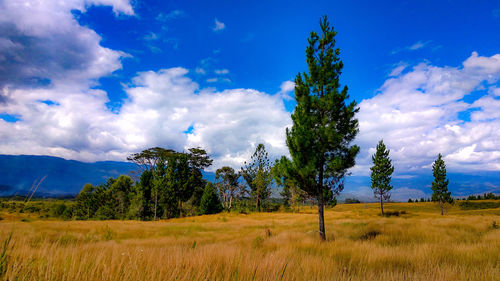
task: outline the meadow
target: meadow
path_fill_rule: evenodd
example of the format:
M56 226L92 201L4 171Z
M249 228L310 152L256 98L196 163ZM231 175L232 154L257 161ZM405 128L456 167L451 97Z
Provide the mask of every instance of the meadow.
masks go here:
M42 219L32 214L2 211L0 223L0 272L5 280L213 280L439 280L500 280L500 208L488 208L461 208L456 204L447 208L445 216L441 216L435 202L419 203L388 203L383 206L389 212L400 212L399 216L380 217L378 204L341 204L327 210L325 216L326 221L327 241L321 243L317 231L317 208L304 207L298 212L251 213L247 214L226 213L149 222L133 221L65 221L47 218ZM9 235L13 236L6 246Z

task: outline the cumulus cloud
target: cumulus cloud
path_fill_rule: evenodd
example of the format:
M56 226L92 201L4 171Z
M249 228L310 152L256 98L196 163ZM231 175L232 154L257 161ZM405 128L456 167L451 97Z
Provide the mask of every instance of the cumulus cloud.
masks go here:
M398 172L419 171L430 168L438 153L442 153L450 170L458 172L469 172L477 170L500 170L500 114L500 103L495 95L487 94L472 103L467 103L462 99L474 91L480 91L485 85L497 83L500 78L500 54L485 58L474 52L464 61L462 67L439 67L424 63L418 64L406 73L386 80L375 97L361 101L359 114L360 130L358 142L363 149L356 168L356 173L368 175L370 163L370 156L374 153L376 142L382 138L391 150L391 156ZM470 112L470 121L459 117L459 114ZM494 87L490 92L495 93Z
M123 160L130 153L154 146L170 147L178 150L199 146L206 148L215 158L214 168L223 165L238 167L249 158L258 143L264 143L273 158L286 153L284 138L285 129L291 122L289 113L285 109L281 98L276 95L270 95L251 89L235 89L219 92L199 88L198 84L187 77L188 70L181 68L171 68L155 72L151 71L140 73L125 90L128 98L117 115L111 112L104 106L108 100L105 92L93 90L76 92L72 89L63 88L29 91L20 89L9 93L9 97L16 100L16 106L10 108L9 113L22 115L22 121L11 123L0 120L0 132L2 140L0 151L15 154L47 154L82 160L97 160L108 159ZM59 105L49 105L39 100L48 98ZM191 127L188 134L184 133Z
M89 5L111 5L115 13L133 15L133 9L128 1L120 0L99 0L93 1L81 0L65 1L0 1L0 8L0 59L0 89L7 87L24 87L43 86L59 83L79 83L104 76L121 67L120 59L128 55L100 46L100 36L91 29L79 25L70 12L74 10L84 11Z

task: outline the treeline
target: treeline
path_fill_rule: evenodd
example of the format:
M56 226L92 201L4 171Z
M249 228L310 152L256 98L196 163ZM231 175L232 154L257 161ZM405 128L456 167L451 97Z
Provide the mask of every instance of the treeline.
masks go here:
M467 200L498 200L500 199L500 195L496 195L490 192L491 193L484 193L483 196L479 195L469 195L467 198Z
M470 195L467 197L459 198L461 197L454 198L454 200L500 200L500 195L495 195L495 194L491 192L489 193L484 193L481 197L480 193L479 195ZM426 198L414 199L410 199L412 198L408 199L408 203L419 202L434 202L430 198L424 199Z
M294 185L283 179L279 165L279 161L271 165L264 144L259 144L249 162L245 162L239 171L227 166L217 169L215 173L215 182L211 182L204 179L201 171L211 166L213 161L203 148L191 148L186 153L157 147L148 149L130 156L128 160L136 163L141 171L140 177L136 182L130 177L125 175L108 179L106 183L96 186L86 184L76 198L76 202L71 211L74 219L125 219L156 220L160 218L170 218L203 214L213 214L225 210L229 212L235 210L242 212L255 211L273 211L279 209L282 205L286 208L303 203L309 198ZM282 200L270 200L271 186L275 183L283 186Z

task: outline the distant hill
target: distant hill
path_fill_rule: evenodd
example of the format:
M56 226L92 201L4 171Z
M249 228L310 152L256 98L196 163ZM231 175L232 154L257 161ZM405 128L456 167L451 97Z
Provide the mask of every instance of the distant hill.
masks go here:
M34 181L38 181L45 176L47 176L38 189L35 196L42 197L48 197L76 195L87 182L96 185L103 183L110 177L116 177L123 174L137 176L139 171L135 164L128 162L104 161L89 163L49 156L17 155L0 155L0 196L26 195L32 186ZM203 172L204 178L208 180L213 181L215 177L214 173L208 172Z
M133 171L137 171L137 167L134 163L124 162L106 161L91 163L82 162L49 156L13 155L0 155L0 196L16 195L25 195L36 179L38 181L46 175L46 178L39 187L35 195L42 196L72 195L78 193L84 184L89 183L96 185L104 182L110 177L116 177L122 174L129 174Z

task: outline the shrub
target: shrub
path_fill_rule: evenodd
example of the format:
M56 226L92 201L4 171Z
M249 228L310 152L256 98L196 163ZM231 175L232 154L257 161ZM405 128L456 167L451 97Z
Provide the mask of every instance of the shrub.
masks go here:
M375 238L379 235L381 234L381 232L377 230L372 230L368 231L362 235L361 235L359 239L362 240L371 240Z
M73 212L72 208L65 208L64 212L61 215L61 217L65 220L71 220L73 217Z
M407 212L405 211L386 211L385 213L384 211L384 216L387 217L395 216L398 217L401 215L407 214Z
M65 211L66 211L67 207L64 203L60 203L53 206L50 210L50 212L51 216L56 217L61 217Z

